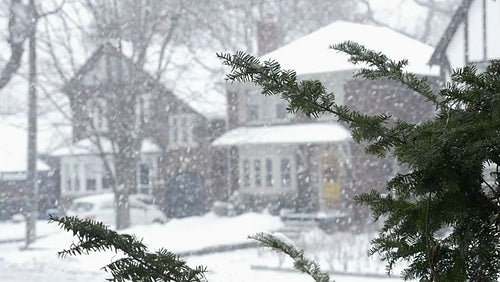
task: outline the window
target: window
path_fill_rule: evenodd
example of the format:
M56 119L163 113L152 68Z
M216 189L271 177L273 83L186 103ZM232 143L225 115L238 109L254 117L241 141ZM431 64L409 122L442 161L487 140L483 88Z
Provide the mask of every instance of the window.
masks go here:
M150 102L149 95L145 94L138 96L136 102L136 112L137 116L139 119L139 121L148 122L151 116Z
M180 119L181 123L180 128L181 138L180 138L183 143L187 142L188 134L189 129L187 119L186 117L181 117Z
M72 176L73 172L72 172L70 163L65 163L64 165L65 183L64 181L65 188L67 191L71 191L72 189Z
M270 158L266 159L266 186L268 187L272 187L273 185L273 174L272 159L268 159Z
M256 187L260 187L262 182L261 179L261 161L259 160L254 160L254 169L255 185Z
M106 101L103 99L96 99L91 101L91 121L94 129L98 131L107 131L108 129L108 122L107 120L105 111L106 107Z
M172 139L172 143L178 143L178 123L177 125L178 119L174 118L173 117L171 124L171 130L172 134L171 135Z
M183 114L179 115L172 115L169 119L169 137L170 145L175 146L181 147L186 146L192 146L194 143L194 136L193 132L194 124L195 119L193 115L187 114Z
M80 167L81 163L71 162L70 165L70 170L71 186L70 186L73 190L78 191L80 190L80 173L79 175Z
M242 152L240 167L240 184L243 189L262 189L263 191L276 192L284 188L291 189L295 187L294 180L294 168L293 157L290 155L273 155L268 152L257 152L253 151Z
M286 106L286 104L281 102L278 102L276 105L276 118L279 119L286 119L288 114Z
M102 188L103 190L110 189L112 186L113 181L113 177L111 171L105 167L104 170L102 177Z
M249 104L247 107L248 115L247 120L250 121L255 121L259 120L259 106L256 104Z
M287 188L291 186L291 176L290 159L286 158L282 158L281 161L281 186L285 188Z
M150 168L149 164L147 164L143 163L139 165L139 182L141 186L149 186L150 182Z
M243 181L244 187L249 187L250 185L250 163L248 159L244 159L246 160L243 160Z
M88 191L95 191L97 188L97 181L96 183L97 175L97 166L94 164L96 163L88 162L85 165L85 175L86 183L85 183L87 192Z

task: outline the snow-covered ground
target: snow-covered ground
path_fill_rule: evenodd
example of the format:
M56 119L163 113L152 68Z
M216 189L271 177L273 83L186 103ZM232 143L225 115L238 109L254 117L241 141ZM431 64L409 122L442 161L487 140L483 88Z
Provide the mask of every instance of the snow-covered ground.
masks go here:
M18 240L24 238L25 234L25 228L26 222L12 222L8 221L6 222L0 222L0 242L3 242L11 240ZM38 220L36 228L37 232L37 236L44 237L53 234L60 233L60 229L54 224L47 224L47 221L43 220Z
M68 248L73 240L72 236L66 232L58 230L55 224L47 224L40 222L38 226L39 233L48 235L38 240L29 250L20 250L24 243L16 243L0 244L0 281L8 282L19 281L35 281L40 282L51 281L104 281L108 275L100 269L118 256L113 253L96 253L84 256L62 258L58 258L57 251ZM135 234L138 238L144 238L144 242L153 250L163 247L176 252L195 250L211 246L248 242L247 236L259 232L269 232L279 229L282 225L279 218L264 214L251 213L229 218L219 217L210 213L204 216L170 220L166 225L135 226L123 232ZM208 276L209 281L227 282L232 281L244 282L249 281L312 281L309 277L298 273L273 270L263 270L262 266L273 268L278 267L290 268L291 262L276 254L260 249L247 249L229 252L190 257L185 258L191 266L202 265L207 267L209 271ZM20 223L15 224L3 222L0 226L0 240L9 238L22 237L24 233L24 229ZM379 281L383 278L375 278L335 275L335 279L340 282L361 281Z

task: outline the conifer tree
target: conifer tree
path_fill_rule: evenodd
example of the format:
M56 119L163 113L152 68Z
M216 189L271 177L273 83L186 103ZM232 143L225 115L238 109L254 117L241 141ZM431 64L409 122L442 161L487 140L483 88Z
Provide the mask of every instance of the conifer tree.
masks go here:
M248 238L256 240L259 243L261 247L267 247L272 249L272 250L284 253L290 257L295 261L293 265L295 269L310 276L317 282L335 282L332 280L330 280L329 274L321 270L318 263L306 257L303 250L298 248L291 243L288 238L282 236L278 236L275 234L258 233Z
M389 155L410 168L410 172L398 174L387 183L387 193L374 191L356 196L356 202L370 206L375 219L384 218L384 224L372 245L371 253L379 253L386 263L389 273L397 261L408 261L409 265L402 274L405 279L419 279L423 281L497 281L500 268L500 194L499 185L500 143L500 61L492 61L484 73L478 73L473 65L456 70L452 76L452 82L437 93L433 92L427 79L404 71L408 60L396 61L353 42L345 42L330 47L335 50L347 53L352 64L366 64L355 76L371 80L386 78L400 83L424 97L435 105L437 113L433 119L421 124L413 124L398 120L394 123L389 115L370 116L336 103L334 93L328 92L319 80L299 80L294 70L283 70L277 61L260 62L257 58L242 52L217 55L232 70L226 77L233 82L252 82L260 86L264 95L278 95L288 102L288 110L293 113L299 112L311 117L317 117L323 113L333 113L339 120L350 127L354 142L368 144L365 152L383 157ZM485 167L492 168L490 173Z
M69 248L58 253L60 257L81 255L108 250L123 254L122 258L118 259L103 267L105 271L109 272L112 276L108 281L122 282L126 281L159 282L207 282L205 275L207 268L199 266L194 269L190 267L175 254L164 249L151 253L144 244L133 235L121 234L111 230L103 223L92 220L84 220L77 217L65 217L59 218L51 216L50 222L55 222L63 229L74 234L78 243L73 243ZM321 271L318 264L304 255L304 251L274 235L261 233L248 237L259 242L261 247L267 247L285 253L294 260L294 267L299 271L309 275L317 282L330 282L330 276L325 272Z
M164 249L161 249L155 252L149 252L146 246L134 236L127 234L120 234L115 231L111 230L101 222L90 220L83 220L76 217L63 217L61 218L51 217L51 221L57 222L60 227L67 231L71 231L78 241L72 244L69 249L63 250L58 253L60 257L88 254L92 252L109 250L122 253L123 257L103 267L104 270L110 273L113 277L107 281L123 282L124 281L134 281L151 282L155 281L196 282L201 282L206 281L205 276L206 268L200 266L193 269L190 267L175 254Z

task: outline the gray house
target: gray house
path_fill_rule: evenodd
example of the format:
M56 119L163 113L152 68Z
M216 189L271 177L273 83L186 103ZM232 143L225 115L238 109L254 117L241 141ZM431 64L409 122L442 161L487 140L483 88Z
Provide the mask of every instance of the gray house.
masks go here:
M355 194L373 189L382 190L387 180L400 169L394 161L365 155L362 147L351 142L349 129L338 123L333 116L325 115L315 120L287 113L285 103L277 97L264 96L256 86L249 84L232 84L227 86L228 104L228 131L211 144L227 149L230 157L229 185L234 203L253 204L254 208L270 207L272 211L287 208L288 212L305 213L317 218L325 218L354 220L363 214L361 209L354 207L353 198ZM438 81L439 68L431 68L427 63L433 51L432 47L385 27L381 27L338 21L262 56L262 60L274 59L285 69L294 69L300 79L320 79L329 90L335 93L337 101L350 107L371 114L386 113L410 122L424 121L434 114L433 107L411 91L395 83L386 80L368 81L353 79L352 75L359 67L348 62L346 56L328 48L331 44L352 40L397 59L409 58L409 70L428 77L433 81Z
M110 91L116 91L117 76L128 83L125 87L134 87L134 93L138 93L132 106L136 115L132 119L141 129L143 142L140 146L140 156L135 177L136 189L132 192L151 195L169 216L177 217L204 213L218 196L220 184L215 173L213 162L217 162L213 156L218 154L210 146L211 141L224 131L224 114L210 112L208 107L196 107L164 86L112 46L107 44L97 49L71 81L67 83L63 90L69 96L73 118L73 144L58 150L53 154L61 159L61 199L68 200L80 196L111 191L111 176L115 167L106 166L103 160L113 160L114 144L109 138L109 130L114 120L109 114L108 107ZM127 99L125 95L117 99Z

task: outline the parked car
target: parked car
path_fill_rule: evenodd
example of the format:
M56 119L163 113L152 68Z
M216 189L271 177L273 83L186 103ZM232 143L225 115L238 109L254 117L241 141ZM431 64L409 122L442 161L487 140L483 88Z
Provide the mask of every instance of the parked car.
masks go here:
M116 216L116 206L114 200L114 194L111 193L75 198L66 213L67 216L77 216L83 219L91 219L103 222L105 225L116 226ZM154 205L143 203L137 195L130 195L129 200L131 225L138 225L156 223L165 223L167 219L163 212Z
M20 213L16 213L18 214L14 214L10 220L15 223L17 223L24 222L26 219L25 215L24 215Z

